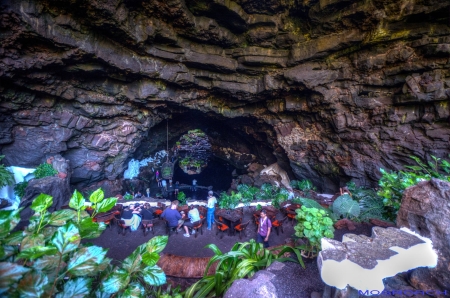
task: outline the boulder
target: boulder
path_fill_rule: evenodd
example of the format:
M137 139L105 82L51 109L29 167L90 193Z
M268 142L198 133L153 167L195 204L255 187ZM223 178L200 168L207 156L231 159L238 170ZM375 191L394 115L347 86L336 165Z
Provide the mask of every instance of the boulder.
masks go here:
M351 220L347 219L340 219L342 220L338 220L334 225L335 228L338 229L346 228L351 231L356 229L355 225L354 224Z
M372 231L372 237L361 235L348 234L344 235L342 242L330 239L322 238L322 250L319 254L317 261L322 280L328 285L333 286L339 289L344 289L351 287L357 290L366 291L377 291L382 292L385 287L383 283L383 278L394 276L398 273L419 267L426 266L436 266L437 256L432 247L431 241L405 228L401 229L391 228L384 229L379 227L374 227ZM340 274L345 271L347 274Z
M36 197L42 193L49 195L53 197L53 205L47 210L50 212L61 209L62 206L68 205L70 199L72 194L71 189L69 183L69 179L62 179L58 177L46 177L39 179L34 179L29 182L19 206L24 208L21 213L21 219L26 220L30 218L35 212L29 208Z
M418 184L405 190L402 200L401 206L397 218L397 226L402 227L406 227L419 234L432 240L434 249L436 250L438 257L438 262L437 266L429 271L434 278L438 281L439 285L446 289L450 289L450 183L436 179L432 179L429 181L425 181Z
M288 262L285 263L275 262L264 270L258 271L252 278L236 280L224 295L223 298L259 298L264 297L277 298L286 297L309 298L312 291L319 291L323 288L323 284L317 276L305 276L303 268L299 264ZM317 280L316 284L312 283L311 279ZM311 263L307 263L306 266L312 265Z

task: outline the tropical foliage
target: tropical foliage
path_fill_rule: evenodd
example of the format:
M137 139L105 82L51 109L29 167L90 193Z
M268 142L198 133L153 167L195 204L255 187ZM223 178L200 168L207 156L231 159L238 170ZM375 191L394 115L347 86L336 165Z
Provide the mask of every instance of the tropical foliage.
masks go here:
M326 211L315 208L308 208L304 206L296 210L297 216L296 216L298 223L294 228L296 232L295 235L299 237L306 237L309 242L308 246L304 248L308 253L308 257L315 256L321 248L321 240L323 237L332 238L334 237L334 231L332 218L327 217Z
M333 202L332 207L333 213L339 218L357 219L360 214L360 207L358 203L359 202L354 201L348 194L345 194L340 196Z
M165 275L156 264L159 258L159 254L167 243L167 237L159 236L140 246L119 266L110 266L110 259L106 257L107 249L96 246L81 243L82 238L90 238L95 235L99 235L104 228L104 224L94 223L81 206L84 200L79 193L75 192L70 201L70 206L76 210L65 209L50 213L46 210L53 204L53 197L43 194L39 195L33 202L30 208L36 212L30 219L29 225L23 230L12 232L20 220L20 210L0 210L0 295L7 293L12 297L81 297L85 296L108 297L112 294L116 294L120 297L143 297L151 286L158 286L165 283ZM101 204L102 200L96 203Z
M18 182L14 187L14 191L15 195L21 198L24 196L26 187L28 186L28 181Z
M310 191L315 191L316 189L316 188L310 180L306 179L304 180L299 181L297 180L292 180L290 183L290 185L294 188L298 189L305 192Z
M254 200L256 194L259 190L258 188L244 184L239 184L237 187L238 192L241 194L241 200L244 205L247 206Z
M180 205L186 205L186 194L182 191L180 191L177 196L177 200L178 200Z
M300 253L297 249L287 246L283 247L280 252L275 255L268 249L264 249L261 243L257 243L252 239L250 242L236 243L229 252L223 254L215 244L210 244L205 247L212 249L215 254L210 260L205 271L205 276L186 290L185 298L200 297L221 297L236 279L251 277L258 271L264 269L269 266L275 261L283 262L284 261L297 261L293 259L282 257L287 252L291 252L296 254L298 262L304 267ZM216 271L214 275L207 275L209 268L217 261Z
M13 173L6 168L3 164L0 164L0 189L6 186L14 184L14 182L15 182ZM0 155L0 161L5 157L4 155Z
M423 163L417 156L410 156L416 163L418 165L410 166L405 166L411 171L388 172L383 169L380 169L382 176L379 182L380 189L377 194L382 197L386 212L387 217L392 220L394 220L400 207L402 197L405 189L422 181L430 180L432 178L437 178L446 181L450 181L450 163L434 156L431 156L432 160L427 162L427 164Z
M59 173L54 169L52 165L47 163L41 163L36 169L33 174L36 179L40 179L45 177L57 175L55 174Z
M240 193L235 193L233 190L229 196L226 192L222 192L218 203L220 208L225 209L232 209L236 208L240 201L242 197L242 194Z

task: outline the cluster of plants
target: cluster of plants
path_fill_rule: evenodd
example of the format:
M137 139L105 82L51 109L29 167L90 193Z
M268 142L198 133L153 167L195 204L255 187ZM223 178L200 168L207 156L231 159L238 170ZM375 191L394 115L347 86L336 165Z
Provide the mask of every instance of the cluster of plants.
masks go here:
M299 250L285 245L276 255L270 249L264 249L262 243L257 243L252 239L250 242L236 243L229 252L223 254L215 244L210 244L205 247L212 249L215 255L209 261L205 271L204 277L187 289L185 293L185 298L200 297L221 297L230 287L234 281L238 279L252 277L258 271L266 268L276 261L282 262L287 261L298 262L304 269L304 264ZM217 262L216 272L212 275L208 275L209 268ZM283 257L285 253L294 253L298 259L287 258Z
M180 205L186 205L187 200L186 195L183 191L180 191L177 195L177 200L178 200Z
M6 186L14 184L14 182L15 182L13 173L6 168L3 164L0 164L0 189ZM5 157L4 155L0 155L0 161Z
M296 226L294 227L295 231L295 235L299 237L304 237L308 239L308 244L304 248L304 252L307 253L306 257L312 257L316 255L320 251L321 247L321 239L324 237L333 238L334 236L333 220L327 216L327 212L321 208L317 208L313 207L309 208L304 205L301 208L296 210L297 215L296 217L298 222Z
M47 163L41 163L36 169L33 174L36 179L40 179L45 177L54 176L59 173L58 172L58 171L54 169L52 165Z
M202 166L203 164L203 162L201 160L190 157L185 157L179 161L180 166L183 167L193 167L198 168Z
M231 209L235 208L238 204L242 202L245 206L249 206L250 203L255 200L264 200L271 201L272 205L276 208L280 208L280 204L288 199L289 195L289 191L283 188L276 187L267 183L262 185L260 189L255 187L244 184L240 184L237 188L238 192L236 194L233 190L229 196L226 192L222 192L219 201L219 207L226 209Z
M450 163L446 161L431 155L432 161L428 161L425 165L417 156L410 156L416 163L418 165L410 166L405 166L409 171L388 172L381 168L382 177L379 181L380 191L379 189L378 194L382 199L386 209L385 212L386 216L393 220L395 218L400 207L402 197L405 189L422 181L430 180L431 178L435 178L450 182Z
M240 202L242 197L241 193L235 193L233 190L229 196L226 192L222 192L218 203L220 208L223 209L233 209L237 207L237 206Z
M28 181L18 182L14 187L14 191L15 195L21 198L24 196L26 187L28 186Z
M165 274L156 264L159 258L159 254L167 243L167 236L161 236L155 237L140 246L117 267L110 264L111 259L106 257L106 249L86 243L80 243L82 239L97 238L105 228L105 224L91 221L96 212L104 212L114 206L116 198L105 199L101 190L96 190L89 199L94 212L90 217L86 210L87 201L76 190L70 200L69 206L74 209L66 209L49 213L48 209L53 203L53 197L43 194L39 195L32 203L31 208L36 212L30 219L29 225L23 230L12 232L20 220L20 210L0 210L0 270L1 276L0 295L8 294L13 297L23 297L27 296L40 297L79 297L86 296L107 297L114 295L121 297L141 297L155 291L155 287L164 284L166 280Z
M304 192L315 191L316 191L316 188L310 180L306 179L304 180L299 181L297 180L292 180L290 183L291 187L298 189Z

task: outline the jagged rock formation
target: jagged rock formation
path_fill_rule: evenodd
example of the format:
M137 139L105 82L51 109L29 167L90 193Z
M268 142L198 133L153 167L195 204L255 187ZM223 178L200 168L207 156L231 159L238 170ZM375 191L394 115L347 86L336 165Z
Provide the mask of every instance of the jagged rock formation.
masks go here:
M110 184L121 177L128 160L165 147L165 119L170 118L170 139L172 143L189 129L200 128L212 137L212 147L218 156L241 168L252 161L267 165L277 161L295 179L309 178L323 191L332 191L350 179L364 185L374 185L379 175L378 168L397 169L409 161L408 156L413 154L425 159L431 154L441 157L449 154L449 54L450 50L449 3L445 1L373 0L368 1L320 0L239 0L234 1L178 0L111 0L105 1L5 0L0 3L0 149L8 165L35 166L44 161L47 155L58 153L70 161L73 170L71 182L79 187L105 183Z

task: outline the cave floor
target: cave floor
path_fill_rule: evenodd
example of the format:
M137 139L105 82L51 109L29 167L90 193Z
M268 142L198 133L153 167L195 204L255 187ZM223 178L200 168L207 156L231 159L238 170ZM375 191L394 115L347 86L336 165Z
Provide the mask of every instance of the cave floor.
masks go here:
M239 239L239 233L232 237L225 233L221 239L221 232L217 236L215 227L210 231L203 227L203 235L199 234L196 239L194 234L188 238L183 236L184 231L177 233L172 233L165 248L162 252L181 256L198 257L209 257L214 255L212 251L204 246L214 242L223 253L229 251L236 242L244 242L252 239L256 239L256 226L252 220L248 227L246 235ZM108 249L107 257L112 258L114 263L123 260L128 256L141 244L146 242L154 236L151 231L145 237L141 228L131 233L129 229L124 236L118 233L119 229L115 225L110 228L107 228L99 238L89 240L91 243ZM306 269L298 271L303 273L298 278L298 287L300 287L305 297L310 297L311 292L316 291L323 291L325 285L321 280L315 259L311 260L306 260ZM270 237L269 242L272 247L286 243L286 240L291 237L295 238L295 233L294 226L289 222L284 223L284 233L273 231ZM369 236L371 235L371 226L367 224L356 224L357 229L353 231L345 229L340 229L335 231L335 239L340 241L345 233L362 234ZM154 222L155 235L166 235L164 223L162 220L156 219ZM169 282L173 284L179 284L184 289L196 280L185 280L178 278L169 278ZM252 214L247 211L244 215L243 223L252 218Z

